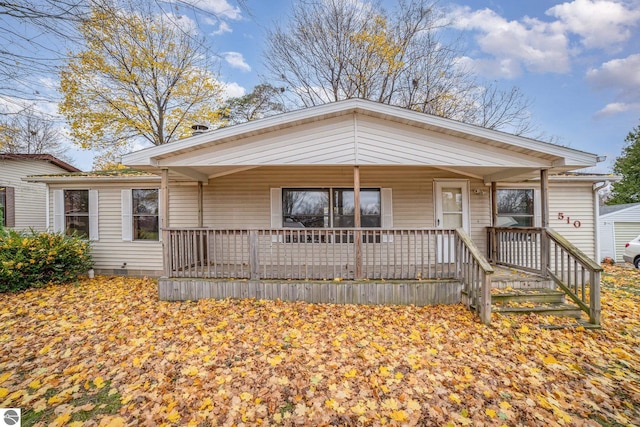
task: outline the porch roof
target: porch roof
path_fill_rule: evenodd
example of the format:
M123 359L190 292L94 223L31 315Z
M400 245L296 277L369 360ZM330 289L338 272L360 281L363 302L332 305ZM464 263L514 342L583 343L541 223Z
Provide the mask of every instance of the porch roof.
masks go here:
M163 169L169 169L171 179L183 179L207 182L211 178L261 166L341 166L352 165L399 166L429 166L488 181L520 181L535 177L540 169L549 169L552 174L593 166L597 163L597 155L569 148L388 105L360 99L350 99L291 112L208 132L166 145L148 148L122 156L123 164L138 169L156 173Z

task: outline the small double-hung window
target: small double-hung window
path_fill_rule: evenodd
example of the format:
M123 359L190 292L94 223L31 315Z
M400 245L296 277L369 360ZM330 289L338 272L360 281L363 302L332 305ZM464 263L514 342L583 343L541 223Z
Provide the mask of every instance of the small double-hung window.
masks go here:
M158 189L132 189L132 208L133 230L133 240L159 240Z
M534 226L534 189L497 189L498 222L496 226L503 227L530 227Z
M89 190L64 190L64 230L66 235L77 235L85 238L89 238L90 229L89 206Z
M160 241L160 236L159 193L159 189L123 189L121 194L122 224L122 239L125 241Z

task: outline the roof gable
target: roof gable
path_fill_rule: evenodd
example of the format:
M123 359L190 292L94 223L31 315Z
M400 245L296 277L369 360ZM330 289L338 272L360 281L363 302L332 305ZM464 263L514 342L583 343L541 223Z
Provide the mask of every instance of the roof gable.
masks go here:
M486 167L550 168L562 165L567 170L596 165L596 155L585 152L487 129L397 107L358 99L352 99L291 112L205 133L163 146L153 147L123 156L123 163L133 167L150 170L159 167L205 167L278 165L368 165L389 165L393 164L474 167Z

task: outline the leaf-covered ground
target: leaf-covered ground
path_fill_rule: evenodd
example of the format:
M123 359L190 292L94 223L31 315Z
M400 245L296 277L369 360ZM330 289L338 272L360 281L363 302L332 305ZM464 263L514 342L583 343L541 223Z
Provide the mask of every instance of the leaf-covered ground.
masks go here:
M640 425L640 272L631 269L605 267L602 297L604 330L565 329L551 330L540 328L541 318L493 316L492 327L482 326L463 306L412 307L325 305L244 300L240 301L158 302L155 281L104 277L71 285L0 295L0 407L22 407L23 425L85 426L160 425L523 425L542 426L565 425Z

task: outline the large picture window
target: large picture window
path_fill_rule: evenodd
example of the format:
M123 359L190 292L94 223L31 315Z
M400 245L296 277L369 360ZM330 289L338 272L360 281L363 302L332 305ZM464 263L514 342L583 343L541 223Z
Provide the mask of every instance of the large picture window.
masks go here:
M89 190L64 190L64 230L67 235L71 235L76 234L82 237L89 238Z
M354 213L355 202L353 189L336 189L282 189L282 204L283 226L290 228L346 228L355 226ZM362 227L381 227L381 204L380 189L360 189L360 203L361 223Z
M496 226L503 227L532 227L534 224L534 189L497 189L498 222Z
M158 192L158 189L132 189L132 206L133 228L133 240L159 240Z

